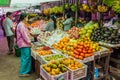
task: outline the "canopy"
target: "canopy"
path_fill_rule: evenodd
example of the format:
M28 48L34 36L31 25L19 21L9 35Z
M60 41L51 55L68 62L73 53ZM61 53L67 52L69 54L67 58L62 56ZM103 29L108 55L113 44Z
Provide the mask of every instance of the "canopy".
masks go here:
M40 3L46 2L59 1L61 0L11 0L10 7L6 7L2 8L4 9L4 12L10 11L13 12L18 10L25 9L31 6L38 5L40 5Z

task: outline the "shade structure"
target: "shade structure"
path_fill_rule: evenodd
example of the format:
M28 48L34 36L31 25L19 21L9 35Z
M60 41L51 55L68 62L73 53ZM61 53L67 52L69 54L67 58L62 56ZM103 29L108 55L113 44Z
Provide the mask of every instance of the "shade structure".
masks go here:
M10 11L13 12L19 10L28 8L28 7L36 5L40 5L40 3L47 2L59 1L61 0L11 0L10 6L8 7L3 7L5 13L6 12Z

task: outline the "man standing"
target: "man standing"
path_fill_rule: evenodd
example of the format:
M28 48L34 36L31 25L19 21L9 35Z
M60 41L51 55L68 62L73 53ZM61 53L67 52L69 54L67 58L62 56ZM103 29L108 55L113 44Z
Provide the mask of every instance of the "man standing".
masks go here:
M13 53L14 39L14 35L13 31L14 33L13 28L12 15L12 13L11 12L7 12L6 15L6 17L4 21L3 20L3 24L7 38L8 43L9 53L8 52L9 55Z

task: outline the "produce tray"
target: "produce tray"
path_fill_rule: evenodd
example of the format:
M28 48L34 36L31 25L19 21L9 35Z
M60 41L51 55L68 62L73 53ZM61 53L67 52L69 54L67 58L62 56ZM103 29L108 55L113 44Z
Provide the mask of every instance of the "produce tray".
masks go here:
M82 62L85 63L89 62L94 60L94 55L83 59Z
M110 52L110 50L108 48L104 47L102 47L102 51L95 52L94 55L94 56L104 54L106 52Z
M77 70L72 70L69 68L68 67L69 73L69 80L78 80L83 78L87 76L87 65L83 64L85 66L83 68L75 69Z
M45 80L69 80L68 77L68 71L64 73L54 76L51 75L43 69L42 64L40 67L40 74L44 79Z
M66 56L62 54L56 53L57 54L53 54L44 56L41 57L44 63L47 63L53 61L53 60L48 61L44 59L47 57L57 55L61 55L65 57L61 58L59 58L55 60L60 60L64 58L68 58Z
M99 42L99 44L106 47L115 48L120 47L120 44L112 44L101 42Z
M31 55L36 61L37 57L37 53L32 49L31 50Z
M44 58L43 57L45 56L43 56L42 56L37 53L37 60L42 64L48 63L46 61L42 59ZM56 54L58 53L54 50L52 50L53 54L49 54L51 55ZM44 55L46 56L50 56L48 55Z

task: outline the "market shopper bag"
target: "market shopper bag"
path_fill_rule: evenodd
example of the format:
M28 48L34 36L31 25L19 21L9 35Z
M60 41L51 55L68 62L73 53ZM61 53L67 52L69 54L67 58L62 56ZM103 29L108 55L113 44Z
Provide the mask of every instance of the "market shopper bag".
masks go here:
M19 57L21 56L21 50L18 46L17 43L17 28L16 26L15 33L15 37L16 39L14 47L15 53L16 56Z
M21 55L21 51L17 44L14 46L15 51L15 55L18 57L22 56Z

